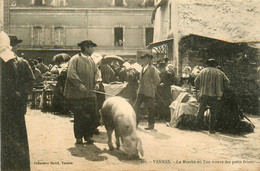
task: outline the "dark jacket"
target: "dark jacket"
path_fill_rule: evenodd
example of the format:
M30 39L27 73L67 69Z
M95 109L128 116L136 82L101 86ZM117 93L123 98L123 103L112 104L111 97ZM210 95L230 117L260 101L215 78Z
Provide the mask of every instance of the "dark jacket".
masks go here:
M21 58L17 57L14 59L12 59L7 62L5 62L0 58L1 82L1 142L1 170L30 170L30 163L28 143L27 134L24 115L26 113L27 101L27 97L31 90L33 86L34 78L32 71L27 61Z
M155 97L155 93L156 89L160 82L159 72L157 68L152 65L149 65L147 69L143 72L140 73L140 81L138 91L137 95L138 94L142 94L149 97Z
M95 90L95 85L97 80L100 79L98 74L98 70L97 66L94 61L91 57L82 57L81 53L73 56L70 60L68 66L68 71L66 80L65 85L64 94L66 98L73 98L80 99L90 97L96 97L96 93L91 90ZM80 91L79 88L82 83L86 88L88 90L85 92Z

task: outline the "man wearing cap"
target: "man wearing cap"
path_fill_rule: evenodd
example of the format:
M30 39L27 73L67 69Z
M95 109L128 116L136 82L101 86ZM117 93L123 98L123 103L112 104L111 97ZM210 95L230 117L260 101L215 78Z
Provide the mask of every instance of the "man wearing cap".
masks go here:
M17 56L11 49L13 48L9 45L16 46L21 41L15 41L19 39L10 39L7 34L2 31L0 33L0 56L1 90L0 94L1 94L1 157L1 170L30 170L30 161L28 143L27 133L24 115L26 114L27 104L27 98L33 86L34 78L32 71L27 61Z
M169 107L172 101L171 90L171 85L175 84L174 83L174 77L171 72L166 70L166 63L162 62L160 64L159 62L158 68L160 72L159 76L160 76L161 81L160 84L157 89L158 92L157 97L157 108L160 113L160 118L163 119L164 119L169 122L171 118L170 112L170 108Z
M211 107L210 108L211 114L209 124L209 132L213 134L215 133L216 120L220 106L220 100L223 94L224 88L228 86L230 82L228 78L223 72L216 68L218 64L215 59L209 59L206 63L207 67L202 70L198 75L195 80L195 85L196 89L199 89L199 109L197 115L197 120L200 127L203 128L204 126L204 120L203 122L204 113L207 109L207 106Z
M93 132L96 128L98 124L96 117L97 113L96 108L97 108L96 103L96 94L92 91L98 89L99 80L101 82L100 74L98 74L98 69L96 64L91 56L93 52L93 47L98 46L90 40L85 40L78 44L81 49L81 53L74 55L69 62L68 66L68 70L64 93L65 97L69 100L74 117L74 135L76 139L76 143L81 144L83 143L82 139L83 137L88 144L92 144L93 140L90 138L93 136Z
M153 56L149 54L145 54L141 56L141 57L143 65L142 70L140 74L140 80L137 94L138 94L134 107L136 112L137 117L137 126L138 124L141 116L140 115L140 107L143 102L147 105L149 114L148 117L148 127L144 129L153 129L154 127L155 120L154 119L154 103L155 93L156 89L160 82L159 72L157 68L151 64L151 59L152 61Z

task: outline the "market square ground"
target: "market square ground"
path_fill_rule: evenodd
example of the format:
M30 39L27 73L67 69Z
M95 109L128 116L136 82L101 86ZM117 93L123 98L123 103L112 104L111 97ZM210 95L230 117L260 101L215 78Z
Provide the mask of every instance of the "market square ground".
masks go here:
M104 127L99 127L100 135L95 135L93 139L95 140L94 145L75 145L75 141L73 133L73 117L49 114L51 113L43 113L39 110L34 110L28 109L26 116L26 120L29 143L30 150L31 168L32 171L54 170L56 171L71 170L75 171L92 170L260 170L260 116L256 116L250 115L249 117L256 127L254 133L241 135L221 134L223 133L210 134L206 131L196 132L194 131L180 130L176 128L166 127L165 123L155 123L155 131L148 131L144 130L146 123L142 121L137 130L139 136L142 140L144 152L144 157L138 160L127 160L126 156L120 151L116 150L112 152L108 150L106 131Z

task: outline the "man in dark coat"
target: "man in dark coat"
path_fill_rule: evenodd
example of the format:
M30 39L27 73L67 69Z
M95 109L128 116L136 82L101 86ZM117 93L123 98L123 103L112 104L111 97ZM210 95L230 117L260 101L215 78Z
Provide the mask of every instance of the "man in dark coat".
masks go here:
M99 67L101 71L102 82L106 84L110 84L109 83L114 81L115 79L115 73L113 69L109 66L107 60L105 60L104 57L101 61L101 65L100 63Z
M101 79L97 66L91 56L93 52L93 47L98 46L90 40L85 40L78 44L79 47L81 47L81 53L74 55L70 60L68 66L68 71L66 80L65 84L64 95L69 101L71 105L71 109L74 115L74 134L76 139L76 143L81 144L83 143L82 138L84 138L87 143L91 145L94 141L91 138L94 132L99 124L97 120L97 112L96 93L92 90L98 90Z
M160 84L157 89L158 94L157 95L157 99L158 113L160 113L160 118L163 119L164 119L169 122L171 117L170 114L170 109L169 107L172 101L171 90L171 85L175 84L174 83L174 76L168 71L166 71L166 64L164 63L159 63L159 65L158 67L160 71L160 77L161 81Z
M27 97L31 90L33 86L34 78L32 71L27 61L17 56L11 51L10 40L7 34L2 31L0 33L0 49L3 49L0 53L1 92L1 135L1 170L30 170L30 162L27 133L24 115L26 114L27 102ZM11 45L16 46L17 42L18 43L22 41L11 41Z
M48 70L49 72L49 67L46 65L45 65L42 57L38 57L37 62L38 60L38 64L35 66L42 72L40 73L45 74Z
M204 127L203 116L204 118L204 113L207 109L207 106L210 106L211 115L209 123L209 132L211 133L215 133L216 129L216 124L220 107L221 107L220 102L220 100L223 94L225 86L227 88L230 83L229 79L227 77L223 72L216 68L217 66L217 62L213 59L209 59L206 63L207 67L202 70L198 75L195 80L195 83L196 89L199 89L199 110L197 115L197 119L198 123Z
M134 107L136 112L137 117L137 123L138 125L141 116L140 115L140 107L143 102L145 102L148 108L149 115L148 116L148 127L144 129L150 130L148 129L154 129L154 125L155 121L154 116L154 103L155 93L156 89L160 82L159 72L158 69L151 64L151 59L152 61L153 56L149 54L144 54L141 58L143 63L142 72L141 70L140 77L140 81L137 94L138 94Z

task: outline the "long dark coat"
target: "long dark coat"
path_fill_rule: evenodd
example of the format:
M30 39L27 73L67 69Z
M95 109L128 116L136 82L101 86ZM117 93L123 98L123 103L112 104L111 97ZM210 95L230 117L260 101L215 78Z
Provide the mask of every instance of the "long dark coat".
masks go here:
M160 114L160 118L163 118L167 120L170 120L170 109L169 107L172 101L171 90L171 85L175 84L174 83L174 76L168 71L164 71L160 73L160 77L162 85L161 83L161 85L157 87L157 90L158 94L156 94L157 107L155 108L158 110L157 113Z
M26 112L27 104L27 100L28 94L32 89L34 81L34 76L30 67L27 61L18 57L5 62L0 58L1 88L1 152L1 170L30 170L30 163L27 133L24 116Z

